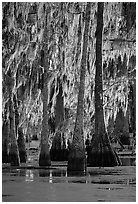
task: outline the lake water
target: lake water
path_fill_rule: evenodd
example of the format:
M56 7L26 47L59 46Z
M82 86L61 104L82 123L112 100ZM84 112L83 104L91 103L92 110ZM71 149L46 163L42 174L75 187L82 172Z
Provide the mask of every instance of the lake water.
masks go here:
M5 202L61 202L82 202L95 202L99 201L108 202L129 202L136 202L136 166L126 166L107 168L96 168L88 167L86 176L71 176L67 175L66 166L56 166L51 169L15 169L7 168L3 169L2 178L3 185L2 186L2 201Z

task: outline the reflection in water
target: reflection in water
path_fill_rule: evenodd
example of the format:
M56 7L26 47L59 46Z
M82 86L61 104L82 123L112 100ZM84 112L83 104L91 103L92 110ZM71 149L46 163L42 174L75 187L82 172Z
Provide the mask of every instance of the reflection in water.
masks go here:
M27 182L31 182L35 180L37 180L49 183L69 183L96 184L126 184L127 186L132 185L130 186L134 186L136 185L136 181L135 177L129 178L124 177L123 178L124 174L122 174L121 170L109 169L93 169L92 171L86 172L88 173L84 176L81 175L77 176L72 176L68 174L67 170L63 169L36 169L38 170L32 169L22 169L24 170L18 169L13 169L11 170L10 171L10 176L15 177L21 177L19 176L25 177L25 181ZM6 175L8 172L6 169L5 171ZM45 177L42 181L41 177Z
M127 181L127 185L136 185L136 179L134 178L128 178Z
M91 175L88 173L86 177L86 184L92 183L91 182Z
M65 202L86 201L90 202L99 201L126 201L135 201L136 178L135 173L135 169L131 167L129 168L118 167L116 168L107 168L103 169L95 168L89 168L87 174L84 176L69 176L65 168L56 167L58 169L52 168L54 169L7 169L3 170L3 201L8 202L57 202Z
M59 170L53 170L52 172L52 176L55 177L65 177L67 172L66 170L61 169Z
M19 176L24 177L26 176L26 170L22 169L18 170L18 172Z
M26 172L25 181L30 182L34 181L34 177L33 170L31 170L27 169Z
M50 173L48 169L48 171L46 170L41 170L40 168L39 173L39 177L49 177Z
M50 170L49 183L52 183L52 170Z

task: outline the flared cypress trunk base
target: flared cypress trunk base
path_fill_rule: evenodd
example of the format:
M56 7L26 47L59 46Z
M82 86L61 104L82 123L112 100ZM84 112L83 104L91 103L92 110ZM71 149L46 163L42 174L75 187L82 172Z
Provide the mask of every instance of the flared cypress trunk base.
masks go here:
M27 155L26 151L19 151L20 162L22 163L26 163L27 159Z
M2 151L2 163L9 163L9 156L7 151Z
M69 158L68 161L67 171L68 175L85 175L86 173L86 160L83 158Z
M50 155L49 151L48 146L47 144L41 144L41 150L39 156L39 166L51 166L51 162Z
M19 157L17 153L10 153L9 156L9 158L11 166L20 166Z
M50 155L45 153L41 152L39 156L39 166L51 166L51 164Z
M85 153L81 153L80 156L77 151L70 150L70 152L68 158L67 172L69 175L72 174L70 175L75 174L80 174L78 175L83 174L83 176L86 172L86 158Z
M87 160L88 166L95 167L110 167L117 166L121 165L121 162L117 154L110 148L99 149L97 148L92 148L87 158Z
M9 158L11 166L20 166L20 161L18 149L16 144L11 144L9 155Z
M9 163L9 151L8 147L9 141L9 123L4 121L2 128L2 163Z

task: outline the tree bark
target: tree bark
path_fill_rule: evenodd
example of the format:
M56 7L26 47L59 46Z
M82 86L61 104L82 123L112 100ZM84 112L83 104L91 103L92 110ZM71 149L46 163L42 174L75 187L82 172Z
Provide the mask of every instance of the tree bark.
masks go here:
M9 154L8 149L9 135L9 122L8 121L4 121L3 123L2 130L2 163L9 163Z
M60 124L61 123L64 121L64 100L62 86L60 79L59 80L59 86L58 84L59 88L59 92L56 99L55 115L55 128L57 128Z
M18 140L17 140L19 152L20 160L21 163L25 163L27 159L27 155L26 151L25 142L24 135L21 127L19 127L18 130Z
M90 166L96 166L100 167L109 166L115 166L119 164L120 164L119 157L118 159L117 155L112 148L111 145L110 141L105 128L104 116L103 107L103 82L102 75L103 77L102 62L102 41L103 21L103 17L104 3L98 3L97 18L96 40L96 66L95 85L95 134L93 138L92 139L92 143L90 153L88 156L88 162Z
M45 27L44 31L43 54L44 54L43 58L44 76L44 82L42 90L42 94L43 108L43 114L42 129L41 136L40 149L39 162L39 166L50 166L51 164L49 149L48 144L49 129L48 124L48 77L49 63L48 46L48 36L47 19L47 14L48 12L46 10L46 14Z
M58 90L58 93L56 97L55 114L55 128L56 132L53 139L52 144L52 146L50 152L51 160L56 161L63 161L65 160L64 153L65 149L63 148L64 136L62 132L61 127L63 123L64 119L64 103L63 88L62 84L63 80L63 75L61 75L57 77L57 85L56 89ZM65 18L65 6L63 2L61 2L59 7L61 15L60 14L60 19L59 24L62 25L62 34L56 37L58 37L58 52L57 56L60 63L60 71L64 70L65 66L65 34L63 34L65 31L65 27L66 23ZM61 30L60 31L61 33Z
M129 94L129 100L128 98L129 105L128 103L129 109L129 120L131 129L131 133L133 133L133 135L136 135L136 81L134 78L134 83L132 84L131 82L129 85L130 89Z
M59 92L56 98L55 115L55 129L59 130L56 132L52 142L52 146L50 152L51 160L56 161L61 161L65 160L64 155L64 148L62 148L62 144L63 140L62 133L60 129L60 126L64 120L64 100L62 86L60 79L58 79Z
M10 122L10 137L11 143L9 155L11 166L20 166L20 161L18 148L16 135L15 124L15 112L12 98L11 96L9 102L9 106Z
M88 41L89 26L90 18L91 3L89 2L88 1L86 8L85 24L83 40L83 47L81 64L80 81L80 83L78 97L77 112L75 125L73 139L70 150L68 160L68 164L67 169L68 173L73 172L79 171L84 172L86 171L86 160L84 143L83 126L84 108L84 100L85 82L86 64L87 51Z

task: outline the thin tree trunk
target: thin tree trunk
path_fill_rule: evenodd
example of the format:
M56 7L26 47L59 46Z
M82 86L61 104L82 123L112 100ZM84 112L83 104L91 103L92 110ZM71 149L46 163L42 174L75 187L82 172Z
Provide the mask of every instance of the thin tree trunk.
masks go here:
M129 98L129 106L128 104L129 108L129 113L130 117L129 115L130 119L129 119L130 121L131 131L133 134L134 136L136 133L136 81L134 78L134 83L132 84L131 82L129 86L130 87Z
M8 105L8 103L6 103L4 109L3 117L2 132L2 163L9 163L9 152L8 148L9 142L9 130L10 128L9 123L9 119L7 118L7 114L9 110Z
M25 144L23 132L21 127L19 127L19 119L18 106L17 97L18 96L14 95L13 100L14 104L15 116L15 130L16 138L18 138L17 141L19 153L20 161L21 163L25 163L27 159L27 156Z
M18 131L19 119L18 107L17 102L17 97L15 94L13 97L14 108L15 112L15 125L16 137L18 135Z
M42 90L42 94L43 108L43 117L42 126L41 139L40 148L39 162L39 166L50 166L51 164L49 149L48 144L49 129L48 124L48 76L49 64L48 47L48 37L47 20L47 10L46 13L45 27L44 34L44 40L43 45L44 43L43 52L43 57L42 62L43 60L44 74L44 82Z
M83 126L83 121L84 113L83 115L84 109L84 100L85 82L86 63L87 52L88 40L89 27L90 17L91 4L92 3L88 2L86 8L85 26L83 40L83 47L81 64L80 81L79 91L78 95L78 99L77 112L75 126L74 130L73 141L70 150L68 160L68 166L67 168L68 172L72 172L77 171L85 172L86 168L86 160L84 143Z
M103 21L103 17L104 3L98 3L97 20L96 39L96 66L95 85L95 134L93 138L92 139L92 146L90 151L90 155L88 155L88 162L90 166L115 166L119 164L120 164L119 157L118 159L117 155L112 148L111 145L109 138L106 132L104 119L103 106L103 82L102 77L103 73L102 66L102 41Z
M8 149L9 135L9 122L8 121L4 121L3 123L2 130L2 163L9 163L9 156Z
M133 112L134 116L133 123L133 127L134 131L133 129L133 134L136 135L136 79L134 79L133 90Z
M98 3L97 23L96 38L96 67L95 84L95 133L96 135L100 135L105 132L104 116L103 113L103 84L102 73L103 75L102 68L102 39L103 21L103 15L104 3Z
M17 139L15 123L15 114L14 103L12 90L15 82L14 79L13 74L10 69L9 71L8 78L9 97L9 111L10 127L9 136L11 144L10 143L9 159L12 167L13 166L20 166L19 149L18 151Z
M59 80L59 85L58 83L59 88L59 92L56 99L55 115L55 128L57 128L60 124L61 123L64 121L64 100L62 86L60 79Z
M10 122L10 137L11 143L9 155L11 166L20 166L20 161L18 148L16 135L15 124L15 112L12 98L11 96L9 102L9 106Z
M55 129L58 129L58 131L56 132L52 142L52 146L50 151L51 159L51 160L56 161L62 161L64 157L63 151L62 148L62 132L60 130L60 126L64 120L64 100L62 86L60 79L59 77L58 80L59 92L56 98L55 115Z
M20 160L21 163L26 163L27 157L26 149L25 145L25 141L23 131L21 127L19 127L18 129L17 127L18 133L18 140L17 140L19 152Z

